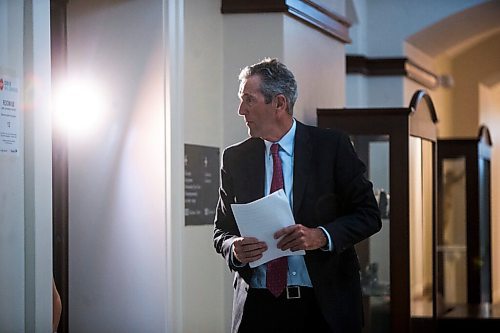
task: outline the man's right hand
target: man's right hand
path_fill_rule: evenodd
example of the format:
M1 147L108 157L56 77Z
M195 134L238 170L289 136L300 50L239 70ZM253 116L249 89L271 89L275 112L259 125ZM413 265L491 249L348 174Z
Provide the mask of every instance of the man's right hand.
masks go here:
M262 242L257 239L253 237L241 237L236 239L233 243L233 252L234 258L240 262L244 265L251 262L255 261L261 258L263 254L267 249L267 246L265 242Z

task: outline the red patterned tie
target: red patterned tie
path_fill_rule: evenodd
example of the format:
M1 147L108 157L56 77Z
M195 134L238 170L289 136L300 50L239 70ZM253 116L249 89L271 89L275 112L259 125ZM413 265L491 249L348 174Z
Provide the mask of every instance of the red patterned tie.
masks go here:
M287 257L282 257L273 260L267 263L266 286L269 291L277 298L282 293L286 286L287 282L287 276L288 264ZM270 149L273 157L273 174L270 193L271 193L284 188L284 183L282 169L281 160L278 154L279 146L278 144L272 144Z

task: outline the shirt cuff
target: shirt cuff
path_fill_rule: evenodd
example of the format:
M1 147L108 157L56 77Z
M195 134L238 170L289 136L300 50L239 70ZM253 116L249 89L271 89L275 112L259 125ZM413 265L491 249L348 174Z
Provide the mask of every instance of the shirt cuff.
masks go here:
M327 243L324 247L320 248L320 249L324 251L328 251L332 252L334 248L334 245L332 240L329 234L325 228L321 226L317 227L322 230L325 235L327 239Z
M233 250L234 244L231 244L230 251L230 260L233 265L238 268L244 267L245 265L240 262L234 257Z

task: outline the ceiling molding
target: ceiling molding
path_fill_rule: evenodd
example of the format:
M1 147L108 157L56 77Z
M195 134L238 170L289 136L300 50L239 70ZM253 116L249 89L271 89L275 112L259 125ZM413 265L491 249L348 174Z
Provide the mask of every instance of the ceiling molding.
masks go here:
M360 55L346 55L346 74L362 74L368 76L405 76L429 89L434 89L440 86L440 80L438 75L418 65L409 59L404 57L398 58L370 58Z
M277 12L284 13L294 18L303 22L317 30L343 43L352 43L349 34L349 29L351 22L344 16L325 8L312 0L254 0L250 1L246 0L222 0L221 11L222 14L226 14L263 13Z

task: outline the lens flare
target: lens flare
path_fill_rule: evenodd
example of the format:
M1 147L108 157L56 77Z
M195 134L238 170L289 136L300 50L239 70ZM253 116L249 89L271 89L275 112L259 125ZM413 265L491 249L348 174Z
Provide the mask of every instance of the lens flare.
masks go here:
M62 85L57 91L54 100L54 125L61 130L65 131L70 135L88 135L93 131L101 124L105 109L105 100L102 89L97 85L95 81L83 79L69 81Z

